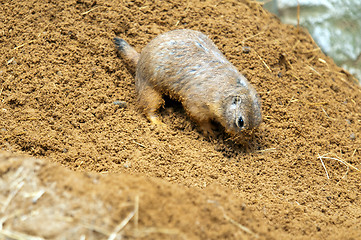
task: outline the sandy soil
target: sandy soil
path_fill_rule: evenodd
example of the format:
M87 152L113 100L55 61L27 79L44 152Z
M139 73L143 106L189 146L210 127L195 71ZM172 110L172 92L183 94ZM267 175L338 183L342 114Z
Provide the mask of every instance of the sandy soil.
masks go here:
M0 236L19 233L51 239L74 236L90 239L112 238L176 239L357 239L361 234L361 171L361 91L349 74L335 65L332 60L323 54L305 30L282 24L257 3L246 1L148 1L76 0L59 2L49 1L4 1L0 2L0 135L1 216ZM139 51L153 38L160 33L177 28L189 28L205 32L227 57L249 80L261 95L264 121L252 141L236 141L219 129L215 138L204 137L188 117L179 103L168 100L160 113L166 129L151 125L137 108L133 76L116 54L112 40L115 35L124 38ZM18 155L36 156L41 161ZM126 102L126 107L117 105L116 101Z

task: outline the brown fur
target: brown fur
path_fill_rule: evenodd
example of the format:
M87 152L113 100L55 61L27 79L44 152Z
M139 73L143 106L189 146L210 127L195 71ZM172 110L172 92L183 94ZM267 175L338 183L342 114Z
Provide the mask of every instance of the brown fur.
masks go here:
M171 31L160 35L154 39L138 54L131 46L121 39L115 37L115 43L121 55L136 65L136 87L139 103L150 121L157 124L161 123L155 112L163 105L162 93L168 95L172 98L179 100L193 119L197 121L205 132L211 132L210 125L210 120L216 120L224 126L227 132L235 134L245 129L252 129L258 127L261 122L261 109L259 96L256 91L245 78L224 56L207 36L197 31L183 29Z

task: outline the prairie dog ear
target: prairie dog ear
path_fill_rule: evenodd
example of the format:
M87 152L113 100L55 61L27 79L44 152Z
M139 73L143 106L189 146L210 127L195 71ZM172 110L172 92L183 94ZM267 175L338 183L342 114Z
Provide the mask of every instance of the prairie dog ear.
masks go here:
M262 121L262 117L261 102L259 94L254 90L254 94L252 94L252 103L253 111L254 127L256 127L260 125Z
M248 87L247 80L243 75L240 75L236 80L236 82L237 84L242 86L244 87Z
M261 105L260 98L259 94L255 91L254 92L252 95L252 99L253 105L255 109L261 109Z

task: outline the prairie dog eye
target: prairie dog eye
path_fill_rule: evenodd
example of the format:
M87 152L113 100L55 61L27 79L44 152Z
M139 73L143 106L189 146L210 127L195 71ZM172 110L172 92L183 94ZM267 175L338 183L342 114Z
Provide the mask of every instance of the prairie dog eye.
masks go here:
M241 129L242 129L244 125L244 121L242 117L239 117L236 122L237 127Z

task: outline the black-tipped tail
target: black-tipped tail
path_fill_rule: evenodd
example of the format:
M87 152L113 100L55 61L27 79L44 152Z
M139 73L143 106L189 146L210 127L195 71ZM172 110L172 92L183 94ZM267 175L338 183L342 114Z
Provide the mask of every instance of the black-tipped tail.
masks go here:
M113 39L115 46L118 51L119 56L123 58L131 68L135 69L136 64L137 65L139 58L139 53L131 46L124 40L120 38L116 37Z
M124 40L120 38L116 37L114 37L114 43L118 50L122 52L124 52L124 51L127 45L128 46L130 45Z

